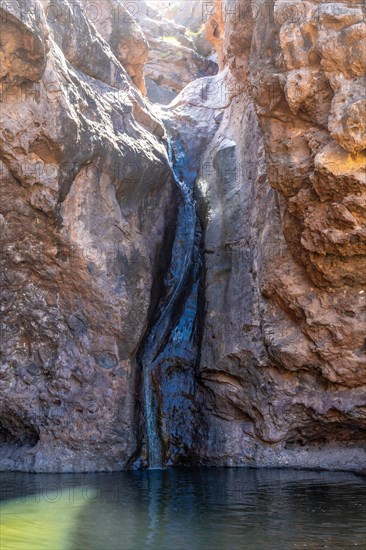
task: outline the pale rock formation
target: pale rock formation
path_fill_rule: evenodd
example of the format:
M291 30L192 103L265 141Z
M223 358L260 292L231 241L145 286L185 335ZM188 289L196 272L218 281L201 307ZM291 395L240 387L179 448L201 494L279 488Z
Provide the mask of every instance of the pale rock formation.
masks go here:
M91 4L89 0L80 0L87 15L93 15L92 22L102 37L109 45L115 55L129 75L134 83L145 96L146 94L146 88L144 76L144 66L148 59L148 44L140 26L136 22L130 12L124 6L122 0L99 0L97 4ZM127 6L134 7L132 2L126 4Z
M179 24L166 18L150 4L144 0L136 0L132 3L128 0L123 0L125 6L130 9L133 16L140 25L147 39L149 47L148 59L144 69L145 78L147 82L148 96L152 102L166 104L170 103L184 87L194 80L207 75L213 75L217 73L217 66L216 62L201 55L198 50L193 39L187 32L187 27ZM134 10L130 8L133 4Z

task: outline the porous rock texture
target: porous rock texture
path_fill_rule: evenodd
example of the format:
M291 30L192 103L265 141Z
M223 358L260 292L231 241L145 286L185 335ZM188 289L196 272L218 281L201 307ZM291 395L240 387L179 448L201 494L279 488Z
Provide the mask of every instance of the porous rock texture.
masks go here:
M3 1L0 21L1 43L0 163L1 181L2 280L0 442L1 468L33 471L114 470L127 467L139 446L138 400L141 383L135 355L148 325L152 308L151 293L165 260L162 245L166 226L173 212L172 181L161 124L147 108L120 62L124 60L119 47L127 38L114 31L113 48L101 37L85 2L53 1L46 10L46 3L33 0L26 2ZM129 66L135 64L130 55Z
M366 158L365 113L365 6L359 2L331 2L284 0L269 3L263 0L217 1L210 25L222 35L220 63L226 77L220 87L211 80L213 106L221 107L227 101L218 130L203 156L198 184L200 211L204 227L205 293L205 314L199 364L203 417L200 425L208 431L200 437L196 453L208 464L294 466L360 470L366 463L366 200L365 163ZM206 81L198 81L210 96ZM181 135L187 126L183 121Z

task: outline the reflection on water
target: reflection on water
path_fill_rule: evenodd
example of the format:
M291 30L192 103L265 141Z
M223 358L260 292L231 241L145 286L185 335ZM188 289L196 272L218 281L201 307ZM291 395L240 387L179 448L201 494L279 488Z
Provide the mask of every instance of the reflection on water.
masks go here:
M24 493L21 498L2 505L0 519L1 524L0 533L0 549L17 550L64 549L73 547L72 534L78 520L78 512L87 502L86 497L93 495L93 491L85 492L79 489L74 490L71 486L67 491L58 490L54 484L41 492L37 486L37 493L30 497Z
M114 474L73 474L67 475L1 474L1 496L2 504L0 542L0 550L174 550L247 550L279 550L307 548L314 549L328 548L332 549L366 548L366 481L351 474L281 470L215 469L178 469Z

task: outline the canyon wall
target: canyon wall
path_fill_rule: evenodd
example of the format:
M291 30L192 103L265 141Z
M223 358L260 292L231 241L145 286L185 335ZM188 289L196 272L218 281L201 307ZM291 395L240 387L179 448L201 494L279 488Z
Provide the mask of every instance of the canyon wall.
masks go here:
M215 0L182 10L180 24L192 13L197 30L199 5L207 38L216 50L220 72L208 62L200 74L193 38L185 35L184 27L162 17L143 0L98 2L98 11L88 0L2 1L0 19L0 159L2 254L2 279L0 443L1 468L35 471L117 470L148 465L142 363L150 358L147 348L163 306L178 287L180 294L154 350L153 397L164 464L283 466L353 469L366 467L366 266L365 7L357 1L333 2L286 0ZM177 215L183 208L175 179L194 191L198 217ZM195 223L189 265L178 257L192 231ZM160 104L181 93L168 105L155 107L143 97L146 93Z
M1 40L0 167L1 173L2 287L0 443L2 468L44 471L95 470L126 468L140 446L139 415L140 372L136 357L154 307L152 292L170 256L163 248L166 226L174 227L175 198L162 125L147 107L122 65L129 16L120 3L115 2L113 41L111 47L97 30L87 3L62 0L49 4L34 0L27 2L3 2L0 23ZM142 58L133 59L136 41L141 37L134 23L130 28L131 42L128 69L135 80ZM112 13L102 12L103 20L96 20L107 37Z
M143 31L148 43L148 55L144 70L144 75L146 80L148 97L153 103L169 104L185 86L195 79L208 75L213 75L217 73L217 63L209 58L212 50L208 41L204 39L203 32L199 36L192 31L197 21L202 21L201 10L196 13L194 19L187 18L183 24L178 24L176 20L170 20L164 17L162 13L155 9L156 3L143 0L128 1L124 0L124 4L128 7ZM192 2L188 1L183 5L192 6Z
M209 27L217 29L215 40L225 77L223 83L213 86L211 99L222 105L224 96L228 101L219 127L202 160L198 186L201 217L204 226L205 290L205 314L199 366L207 439L201 438L197 453L208 464L296 466L352 469L365 467L366 459L366 284L365 77L365 6L357 2L239 1L214 2Z

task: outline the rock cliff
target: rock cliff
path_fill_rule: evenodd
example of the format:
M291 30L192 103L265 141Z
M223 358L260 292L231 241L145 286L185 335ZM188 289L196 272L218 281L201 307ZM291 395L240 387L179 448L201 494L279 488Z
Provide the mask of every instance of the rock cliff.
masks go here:
M0 54L1 66L0 141L2 253L2 295L3 299L0 426L1 467L40 471L61 470L104 470L125 468L138 448L139 376L136 354L148 325L154 304L150 297L168 257L163 247L166 225L173 226L174 202L172 181L161 124L149 110L123 67L126 12L120 7L121 25L114 29L112 46L107 43L94 25L90 6L82 2L54 1L45 9L44 3L33 0L29 2L3 2L0 22L1 42ZM109 36L107 13L103 13L104 32ZM129 68L135 64L130 55Z
M185 24L179 24L174 20L170 20L164 17L162 12L158 11L155 6L159 7L159 3L136 0L132 2L124 0L124 4L129 8L140 25L148 41L148 57L144 70L147 86L147 92L149 99L155 103L169 104L184 87L192 81L200 77L217 74L217 63L209 58L211 53L208 43L200 32L193 32L192 29L196 29L197 21L201 21L201 27L203 27L200 9L193 20L187 19L181 21ZM188 0L185 5L192 5L192 1Z
M365 464L366 425L366 328L365 125L365 7L357 2L304 2L280 0L272 3L243 1L216 2L209 25L222 37L220 64L226 75L222 84L207 92L218 108L226 100L222 121L202 159L198 188L200 193L201 215L205 230L205 313L199 370L201 378L208 438L197 452L208 463L235 465L243 464L341 468L357 468Z
M146 342L154 348L150 393L164 464L195 463L214 465L287 466L361 470L366 462L366 265L365 6L358 1L332 2L285 0L217 0L199 3L208 41L216 48L220 72L191 64L194 39L184 34L188 10L181 10L178 24L161 17L148 3L120 1L92 3L85 0L19 1L3 1L0 22L0 159L2 251L2 280L0 444L1 468L37 471L114 470L148 464L142 363L151 361ZM176 181L189 193L193 185L198 221L191 212L185 216ZM164 104L180 92L169 105L155 107L145 100L145 79L156 84L149 96ZM175 310L156 338L162 311L172 302ZM164 36L174 45L172 56L164 56ZM179 260L179 250L186 254L188 263ZM197 11L191 11L195 24L199 28ZM189 234L191 251L185 251ZM179 77L174 63L184 71Z

